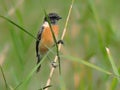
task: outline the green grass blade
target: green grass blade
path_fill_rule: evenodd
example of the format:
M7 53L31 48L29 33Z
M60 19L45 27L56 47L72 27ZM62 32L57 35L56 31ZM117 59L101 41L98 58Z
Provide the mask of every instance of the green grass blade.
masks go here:
M117 78L113 78L110 88L110 90L116 90L116 89L118 82Z
M67 90L66 87L66 85L63 77L62 76L58 77L60 78L60 86L61 90Z
M51 31L55 44L57 44L57 41L53 31L51 23L49 18L48 15L44 9L45 17L47 17L47 21L50 27ZM57 45L56 46L57 48Z
M95 21L96 20L98 30L99 29L101 29L100 20L100 19L97 12L96 7L94 5L94 1L92 0L88 0L88 2L91 8L92 12L94 16Z
M6 17L5 17L1 15L0 16L0 17L4 19L17 27L21 30L23 31L32 37L32 38L37 39L37 38L25 29L14 22Z
M72 61L80 63L92 68L102 72L109 75L112 75L112 73L101 68L93 64L79 58L74 57L70 55L68 56L63 56L63 57Z
M23 62L23 58L20 51L21 49L18 48L21 46L18 46L18 41L19 43L18 38L15 37L17 37L16 33L12 30L11 24L9 27L11 31L10 32L12 39L13 44L16 52L15 55L17 55L19 62L19 63L22 67L20 68L23 69L24 68L23 64L24 66Z
M36 65L31 71L25 79L13 89L16 90L22 86L24 86L25 84L25 87L27 83L28 85L28 83L32 77L33 75L36 71L39 66L45 59L50 52L49 52L42 58L41 62Z
M54 34L50 20L48 17L48 16L45 10L44 9L45 17L47 17L48 25L49 23L50 29L53 37L54 43L55 41L56 50L58 58L59 70L60 75L61 74L61 70L60 57L58 47L57 40Z
M0 66L1 72L5 83L6 89L7 90L8 88L7 80L6 80L4 72L1 66L0 64Z
M99 13L96 7L95 8L95 4L94 0L88 0L89 5L91 9L93 17L94 18L97 30L96 29L97 33L96 31L98 41L98 45L100 49L101 53L102 51L101 55L102 53L105 60L104 61L108 60L107 59L107 55L105 49L106 48L104 48L106 43L105 43L102 35L103 33L103 27L101 21L101 17L100 19Z
M114 61L110 53L110 52L109 48L106 48L107 54L112 67L113 71L116 76L119 76L119 73ZM120 78L117 79L120 81Z

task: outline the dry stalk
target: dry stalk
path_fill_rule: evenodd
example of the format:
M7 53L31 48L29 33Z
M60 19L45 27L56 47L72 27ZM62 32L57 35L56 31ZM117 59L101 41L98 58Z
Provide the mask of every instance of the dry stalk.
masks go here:
M66 30L68 23L71 12L73 6L74 0L72 0L72 2L70 6L68 14L65 25L63 31L61 38L61 40L63 40L67 29ZM51 81L51 79L53 75L55 69L56 68L52 67L50 72L49 77L47 81L46 86L50 85ZM58 58L57 54L54 59L54 62L57 62ZM58 50L60 51L62 45L60 43L58 46ZM44 89L47 90L48 90L48 88Z

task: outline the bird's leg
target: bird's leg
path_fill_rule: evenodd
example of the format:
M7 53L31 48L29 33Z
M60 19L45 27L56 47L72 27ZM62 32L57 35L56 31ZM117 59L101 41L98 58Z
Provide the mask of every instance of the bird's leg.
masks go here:
M49 56L47 56L50 61L50 62L52 66L52 67L56 68L58 65L56 62L52 61L51 60Z
M59 40L58 39L57 44L64 44L63 40Z
M52 64L51 62L52 67L56 68L58 65L57 63L53 61Z

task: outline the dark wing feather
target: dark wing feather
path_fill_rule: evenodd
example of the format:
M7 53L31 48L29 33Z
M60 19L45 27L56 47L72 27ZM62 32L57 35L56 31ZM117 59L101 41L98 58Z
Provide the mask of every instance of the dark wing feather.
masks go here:
M37 35L36 46L36 55L38 59L37 60L37 65L41 60L39 49L39 46L42 34L42 33L44 29L44 27L42 27L38 33ZM37 72L38 72L41 66L41 65L37 68Z

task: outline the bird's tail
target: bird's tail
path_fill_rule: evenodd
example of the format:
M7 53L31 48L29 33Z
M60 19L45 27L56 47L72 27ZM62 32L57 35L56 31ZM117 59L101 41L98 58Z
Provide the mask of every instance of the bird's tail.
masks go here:
M39 64L41 60L40 55L37 55L38 61L37 62L37 66ZM37 69L36 72L39 72L41 67L41 64L40 64Z

